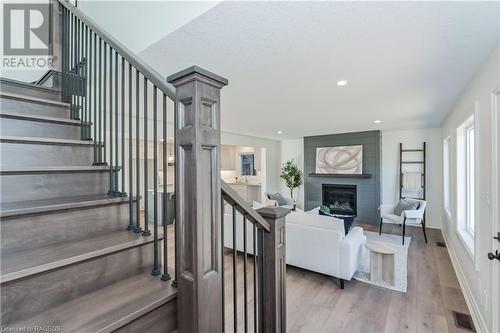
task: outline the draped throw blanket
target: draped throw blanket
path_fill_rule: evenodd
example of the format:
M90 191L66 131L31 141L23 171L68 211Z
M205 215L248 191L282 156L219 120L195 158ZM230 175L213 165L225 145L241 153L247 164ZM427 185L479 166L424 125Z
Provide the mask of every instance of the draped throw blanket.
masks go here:
M404 173L403 174L403 190L408 191L414 192L421 191L422 189L422 173L406 172Z

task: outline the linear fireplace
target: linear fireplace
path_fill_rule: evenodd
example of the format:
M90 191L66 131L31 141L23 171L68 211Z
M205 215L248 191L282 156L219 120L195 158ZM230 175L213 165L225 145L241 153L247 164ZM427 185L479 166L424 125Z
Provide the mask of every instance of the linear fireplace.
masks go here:
M322 184L322 204L330 208L330 212L333 214L344 215L350 215L357 216L357 190L356 185L346 185L326 184Z

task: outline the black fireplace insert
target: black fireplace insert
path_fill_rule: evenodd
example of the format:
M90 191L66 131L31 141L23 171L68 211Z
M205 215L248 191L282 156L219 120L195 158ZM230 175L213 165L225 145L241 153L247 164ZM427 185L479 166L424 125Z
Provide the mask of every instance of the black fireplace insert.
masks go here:
M322 184L322 204L330 208L330 213L336 215L340 215L357 216L357 194L356 185L348 185L326 184Z

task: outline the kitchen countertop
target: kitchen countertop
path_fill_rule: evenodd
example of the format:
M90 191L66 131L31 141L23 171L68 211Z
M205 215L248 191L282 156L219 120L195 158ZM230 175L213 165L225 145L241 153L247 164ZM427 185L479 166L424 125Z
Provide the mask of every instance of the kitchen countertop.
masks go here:
M238 185L255 186L261 186L261 184L259 183L253 183L237 182L233 182L229 183L226 184L230 185Z

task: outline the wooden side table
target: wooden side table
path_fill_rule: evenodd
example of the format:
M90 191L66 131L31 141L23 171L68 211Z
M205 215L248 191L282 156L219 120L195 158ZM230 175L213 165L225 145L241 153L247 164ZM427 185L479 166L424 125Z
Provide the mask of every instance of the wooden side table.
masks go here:
M388 283L393 286L395 281L395 261L394 259L396 250L395 246L387 242L380 240L367 240L366 246L370 251L370 280L375 281L384 281Z

